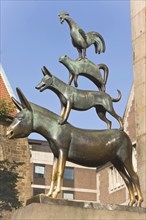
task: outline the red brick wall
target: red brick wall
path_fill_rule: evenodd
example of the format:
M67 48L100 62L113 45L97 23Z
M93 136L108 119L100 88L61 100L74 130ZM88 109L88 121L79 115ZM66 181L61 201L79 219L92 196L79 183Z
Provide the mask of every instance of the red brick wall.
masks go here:
M6 137L6 132L8 124L2 120L0 120L0 160L3 160L8 159L9 161L24 162L24 165L19 167L18 169L19 175L23 178L21 179L20 179L17 185L17 187L19 194L19 199L24 205L26 201L26 200L31 197L32 193L31 185L30 170L30 154L28 142L27 138L10 140ZM4 82L1 73L0 76L0 99L1 101L4 97L9 104L11 102L14 107L14 112L10 115L14 115L18 112L17 111L12 101L9 93ZM10 219L12 214L11 212L3 212L4 218L5 219Z
M100 171L100 175L99 179L100 183L100 198L99 198L101 203L117 204L121 204L125 202L126 202L126 191L125 187L111 193L110 194L108 189L109 187L109 182L108 169L110 168L105 168L104 170Z
M132 142L134 142L136 139L136 131L135 126L136 128L135 123L135 100L133 99L131 108L130 109L129 115L128 116L128 120L127 118L128 122L128 132Z
M0 76L0 99L1 101L4 97L5 98L7 102L11 102L13 106L14 106L10 96L4 82L1 75ZM13 111L12 115L16 115L17 111L15 107L14 108L14 113Z
M74 187L77 188L94 189L92 190L96 189L96 170L92 169L85 169L79 168L75 168L75 177L76 177L74 181L75 181L74 183Z

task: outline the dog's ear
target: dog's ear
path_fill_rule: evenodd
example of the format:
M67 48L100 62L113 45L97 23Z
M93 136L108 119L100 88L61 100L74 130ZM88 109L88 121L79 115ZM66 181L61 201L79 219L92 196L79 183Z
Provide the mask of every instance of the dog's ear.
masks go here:
M52 75L50 71L44 66L43 65L42 72L44 76L46 75L50 75L48 76L52 77Z

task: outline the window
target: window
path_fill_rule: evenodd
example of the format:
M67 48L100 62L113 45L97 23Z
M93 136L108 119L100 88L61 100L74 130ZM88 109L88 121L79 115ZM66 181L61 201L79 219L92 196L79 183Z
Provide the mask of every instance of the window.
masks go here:
M124 182L122 178L116 169L112 166L109 168L109 192L112 192L121 188L124 186Z
M65 167L64 174L64 179L67 180L73 180L74 178L74 168L68 167L66 169Z
M45 176L45 165L42 165L38 164L34 166L34 177L37 178L44 178Z
M45 189L41 188L33 188L33 196L43 193L44 194L45 193Z
M63 198L69 200L73 200L74 198L74 193L72 192L67 191L63 192Z

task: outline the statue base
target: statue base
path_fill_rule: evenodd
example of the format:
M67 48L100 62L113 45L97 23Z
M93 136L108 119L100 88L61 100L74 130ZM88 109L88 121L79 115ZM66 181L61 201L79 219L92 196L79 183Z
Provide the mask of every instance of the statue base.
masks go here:
M28 200L26 204L26 207L23 207L15 211L14 216L13 214L12 220L47 220L53 220L51 219L58 220L62 219L65 220L92 220L112 220L125 220L129 219L138 220L145 220L146 218L146 208L134 207L133 207L118 205L100 204L95 202L81 201L73 201L61 199L55 199L49 198L42 194L35 196Z

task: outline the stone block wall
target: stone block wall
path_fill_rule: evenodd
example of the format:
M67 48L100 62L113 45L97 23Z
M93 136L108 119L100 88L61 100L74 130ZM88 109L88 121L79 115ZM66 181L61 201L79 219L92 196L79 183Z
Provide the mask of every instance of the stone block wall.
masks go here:
M146 207L146 1L141 0L137 0L135 1L131 0L131 14L132 32L132 36L133 56L134 78L134 83L135 105L135 117L136 131L137 165L137 171L140 178L141 185L142 191L144 197L144 201L143 206Z
M19 192L19 200L23 203L21 204L25 205L26 200L30 198L32 194L31 184L30 171L30 154L29 147L27 139L28 138L10 140L6 137L6 133L7 125L8 124L0 122L0 160L3 160L7 159L10 161L22 162L25 164L18 168L18 171L22 179L20 179L17 185L17 188ZM9 219L9 218L11 215L11 213L7 213L6 215L5 213L5 219Z

